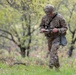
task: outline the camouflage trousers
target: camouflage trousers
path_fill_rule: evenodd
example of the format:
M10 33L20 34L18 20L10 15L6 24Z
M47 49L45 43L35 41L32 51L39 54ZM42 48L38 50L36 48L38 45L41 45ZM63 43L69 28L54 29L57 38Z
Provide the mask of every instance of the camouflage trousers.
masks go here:
M54 40L48 39L48 48L50 56L49 65L50 68L56 67L54 68L59 68L60 64L59 63L58 52L57 54L59 47L59 45L56 41L56 40ZM56 42L54 43L53 44L54 41Z

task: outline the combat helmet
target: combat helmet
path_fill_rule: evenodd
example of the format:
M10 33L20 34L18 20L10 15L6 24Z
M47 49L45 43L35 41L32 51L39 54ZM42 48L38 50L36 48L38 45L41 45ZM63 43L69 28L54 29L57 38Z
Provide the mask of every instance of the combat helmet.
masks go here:
M47 14L53 12L54 10L54 6L50 5L52 4L47 4L44 8L44 12Z

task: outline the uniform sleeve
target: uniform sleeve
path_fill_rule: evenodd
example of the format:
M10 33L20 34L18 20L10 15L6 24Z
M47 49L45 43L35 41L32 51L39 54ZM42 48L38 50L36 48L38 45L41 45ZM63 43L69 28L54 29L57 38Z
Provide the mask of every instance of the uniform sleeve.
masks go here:
M62 16L59 21L61 28L59 28L59 33L63 33L62 34L66 32L68 28L67 29L67 25L64 18Z
M43 17L40 24L40 29L45 28L45 22Z

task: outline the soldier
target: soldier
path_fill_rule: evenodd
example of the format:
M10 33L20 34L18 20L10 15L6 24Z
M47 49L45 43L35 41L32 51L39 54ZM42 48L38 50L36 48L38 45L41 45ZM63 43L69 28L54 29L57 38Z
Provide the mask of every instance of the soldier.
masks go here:
M65 34L65 33L67 29L66 23L63 17L62 18L62 14L61 16L60 14L55 12L54 10L54 6L53 6L49 4L44 7L45 16L43 16L43 17L40 24L40 32L45 34L46 37L48 42L48 49L50 54L49 67L52 69L54 66L57 70L58 69L60 65L59 62L58 53L57 52L60 45L60 38L59 37L61 32L61 34ZM52 29L52 31L48 32L49 33L45 32L46 30L46 29Z

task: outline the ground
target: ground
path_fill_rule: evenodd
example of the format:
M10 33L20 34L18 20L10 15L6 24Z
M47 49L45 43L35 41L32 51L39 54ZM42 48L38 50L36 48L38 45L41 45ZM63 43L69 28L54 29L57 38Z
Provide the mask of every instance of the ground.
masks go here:
M16 65L12 67L9 67L3 64L0 64L0 75L76 75L76 66L74 67L75 66L70 66L68 65L60 68L60 71L55 71L54 69L52 70L51 71L48 67L44 66L46 67L42 66L38 66L34 65L36 66L32 65L28 66Z
M76 50L74 50L73 55L70 59L69 57L68 59L67 52L66 50L62 51L64 50L60 50L59 53L60 62L61 66L60 67L60 71L57 71L53 68L51 71L48 67L48 59L46 58L43 56L44 52L41 52L41 56L42 55L40 58L40 53L34 56L33 57L33 53L32 52L31 57L27 58L28 57L24 58L23 58L19 56L14 56L16 55L12 56L3 57L4 55L1 57L0 55L1 60L0 58L1 62L0 60L0 75L76 75ZM26 64L27 65L19 64L13 64L16 63L20 63L18 62L22 63L21 62ZM42 58L44 57L45 59Z

